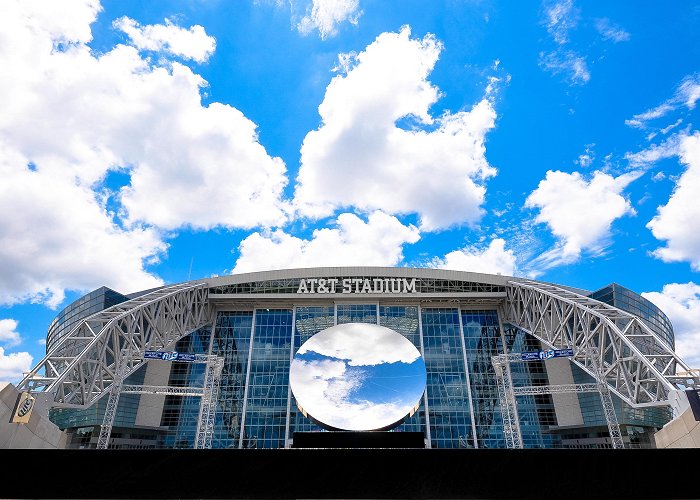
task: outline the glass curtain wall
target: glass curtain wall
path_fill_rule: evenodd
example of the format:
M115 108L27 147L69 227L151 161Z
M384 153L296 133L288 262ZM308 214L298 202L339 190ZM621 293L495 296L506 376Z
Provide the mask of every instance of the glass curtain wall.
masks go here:
M161 421L161 427L166 427L167 431L158 447L173 448L194 448L201 397L191 396L175 396L167 395L165 399ZM178 387L204 387L205 365L198 363L173 362L168 385ZM206 354L209 349L211 327L207 326L194 332L177 342L175 350L179 352L189 353Z
M478 311L462 310L462 322L465 341L465 346L470 375L471 393L474 410L474 419L478 448L502 448L506 447L503 431L501 408L498 392L497 383L491 357L504 353L502 338L500 332L497 311Z
M250 363L246 405L243 444L243 448L283 448L285 444L285 433L287 417L290 355L292 331L292 309L257 309L255 315L253 346Z
M212 355L223 356L224 360L221 377L212 444L213 448L238 448L240 440L240 426L242 418L243 404L253 317L252 311L227 311L218 313L216 327L212 345Z
M427 371L427 391L431 444L434 448L466 448L473 447L473 441L464 355L460 330L460 321L458 308L423 308L422 313L422 321L424 352L424 359Z
M294 330L294 349L293 354L295 354L304 342L320 331L335 325L335 314L333 306L325 307L297 307L296 310ZM316 432L323 430L300 412L293 395L290 390L290 419L289 438L293 439L294 432Z
M290 359L305 341L320 331L338 323L357 322L378 323L402 334L423 353L427 371L427 409L424 399L416 413L393 431L400 432L423 432L433 448L475 448L474 433L480 448L505 448L500 404L491 357L500 353L539 349L537 341L519 330L509 327L502 337L496 310L460 310L456 308L420 308L416 305L379 305L375 304L345 304L334 306L302 306L291 309L257 309L253 311L219 312L210 353L224 357L214 431L213 448L284 448L296 432L323 431L299 411L289 388ZM550 396L519 396L517 402L525 447L553 446L554 437L543 432L543 426L557 425ZM162 422L170 431L162 445L169 447L193 447L200 399L167 397ZM511 364L514 386L547 384L543 362ZM174 363L170 385L202 385L204 365ZM182 340L176 348L184 352L208 352L209 330L204 330Z
M420 338L418 311L418 306L380 306L379 311L379 324L395 331L401 334L409 340L420 352L422 349ZM423 398L417 411L393 431L400 432L423 432L426 439L425 430L425 413L424 400Z

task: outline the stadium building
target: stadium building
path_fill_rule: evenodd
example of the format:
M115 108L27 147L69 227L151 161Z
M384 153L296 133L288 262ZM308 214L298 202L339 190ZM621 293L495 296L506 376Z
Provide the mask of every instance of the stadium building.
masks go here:
M328 267L258 272L197 280L127 295L103 287L84 296L60 312L47 331L46 355L16 388L28 397L45 398L51 422L67 433L66 448L291 448L301 433L325 432L297 406L289 383L290 366L299 347L317 332L346 323L374 323L404 335L422 355L428 376L419 409L391 432L420 433L425 448L655 448L654 434L693 403L700 377L675 354L673 327L664 313L643 297L615 283L595 292L508 276L429 269L363 267Z

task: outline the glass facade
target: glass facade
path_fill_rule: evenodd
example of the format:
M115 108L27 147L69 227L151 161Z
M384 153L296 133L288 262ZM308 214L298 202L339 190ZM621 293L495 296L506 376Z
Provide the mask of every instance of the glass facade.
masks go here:
M666 315L655 305L648 300L636 293L620 285L614 283L596 291L589 295L592 298L613 306L630 313L642 319L647 325L654 332L672 348L675 348L675 342L672 324Z
M129 300L126 296L106 287L100 287L73 302L61 311L53 320L49 327L46 342L46 353L81 320L93 314L101 311L107 308Z
M335 324L358 322L377 324L391 328L406 337L423 354L427 371L426 393L417 411L393 432L422 432L428 445L434 448L504 448L500 407L491 356L505 352L497 312L493 310L461 311L457 308L421 308L417 305L388 305L372 304L346 304L218 313L211 345L211 353L225 357L217 408L213 447L280 448L290 445L295 432L326 432L299 411L288 385L290 360L303 343L316 333ZM198 398L172 398L166 401L162 424L170 429L161 445L167 447L192 447L195 438ZM518 401L524 442L527 447L551 446L553 439L541 432L553 412L550 399L546 396L539 399L524 397ZM178 363L172 367L170 385L202 385L202 366ZM540 362L514 369L514 384L546 383L546 375ZM208 338L200 331L195 342L178 344L178 350L185 352L202 352ZM510 347L517 348L526 341L522 332L510 336Z
M431 446L438 448L468 448L474 446L471 425L471 418L462 339L460 333L460 321L458 308L431 308L422 310L422 323L424 356L427 372L426 392L427 396Z
M212 354L223 357L224 361L219 390L219 402L216 413L213 446L217 448L237 448L240 442L243 405L253 320L253 311L231 311L229 312L220 312L217 317L217 321L212 344Z
M292 330L292 311L287 309L257 309L255 315L254 337L249 369L246 400L243 402L246 407L243 437L243 448L283 448L285 445L291 340Z
M52 422L62 429L81 427L90 427L102 425L107 405L108 396L106 395L88 408L84 409L62 408L52 408L48 414ZM140 400L140 394L121 394L119 398L115 420L113 425L117 427L134 427ZM140 385L144 383L145 365L125 379L126 384Z
M165 432L160 438L159 446L169 448L190 448L194 447L201 398L194 396L172 396L168 395L165 399L161 420L161 426ZM204 387L205 364L197 363L173 362L171 367L168 385L178 387ZM176 345L175 350L179 352L203 354L209 351L211 327L204 327L181 339Z

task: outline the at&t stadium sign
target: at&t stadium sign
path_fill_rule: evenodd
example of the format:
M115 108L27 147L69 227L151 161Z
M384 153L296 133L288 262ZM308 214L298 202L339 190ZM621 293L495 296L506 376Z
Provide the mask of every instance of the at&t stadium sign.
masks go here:
M333 294L337 293L348 294L354 293L359 294L378 294L382 293L399 294L416 293L416 279L396 278L346 278L342 279L334 278L310 278L306 279L301 279L296 293L301 294L317 293L318 294Z

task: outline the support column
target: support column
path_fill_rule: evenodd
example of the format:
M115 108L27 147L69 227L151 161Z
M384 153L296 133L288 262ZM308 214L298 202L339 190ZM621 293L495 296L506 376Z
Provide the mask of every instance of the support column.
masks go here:
M470 378L470 373L467 355L466 352L466 343L462 321L462 311L460 306L458 309L458 314L460 338L462 346L463 357L465 369L466 381L470 412L470 419L474 448L478 448L477 432L476 431L474 407L472 396Z
M429 411L427 391L427 383L426 385L426 390L424 394L424 410L426 430L426 448L432 448L431 437ZM418 324L419 328L420 348L422 358L425 360L424 345L423 333L422 318L422 310L420 304L418 304ZM427 369L427 363L426 366Z

